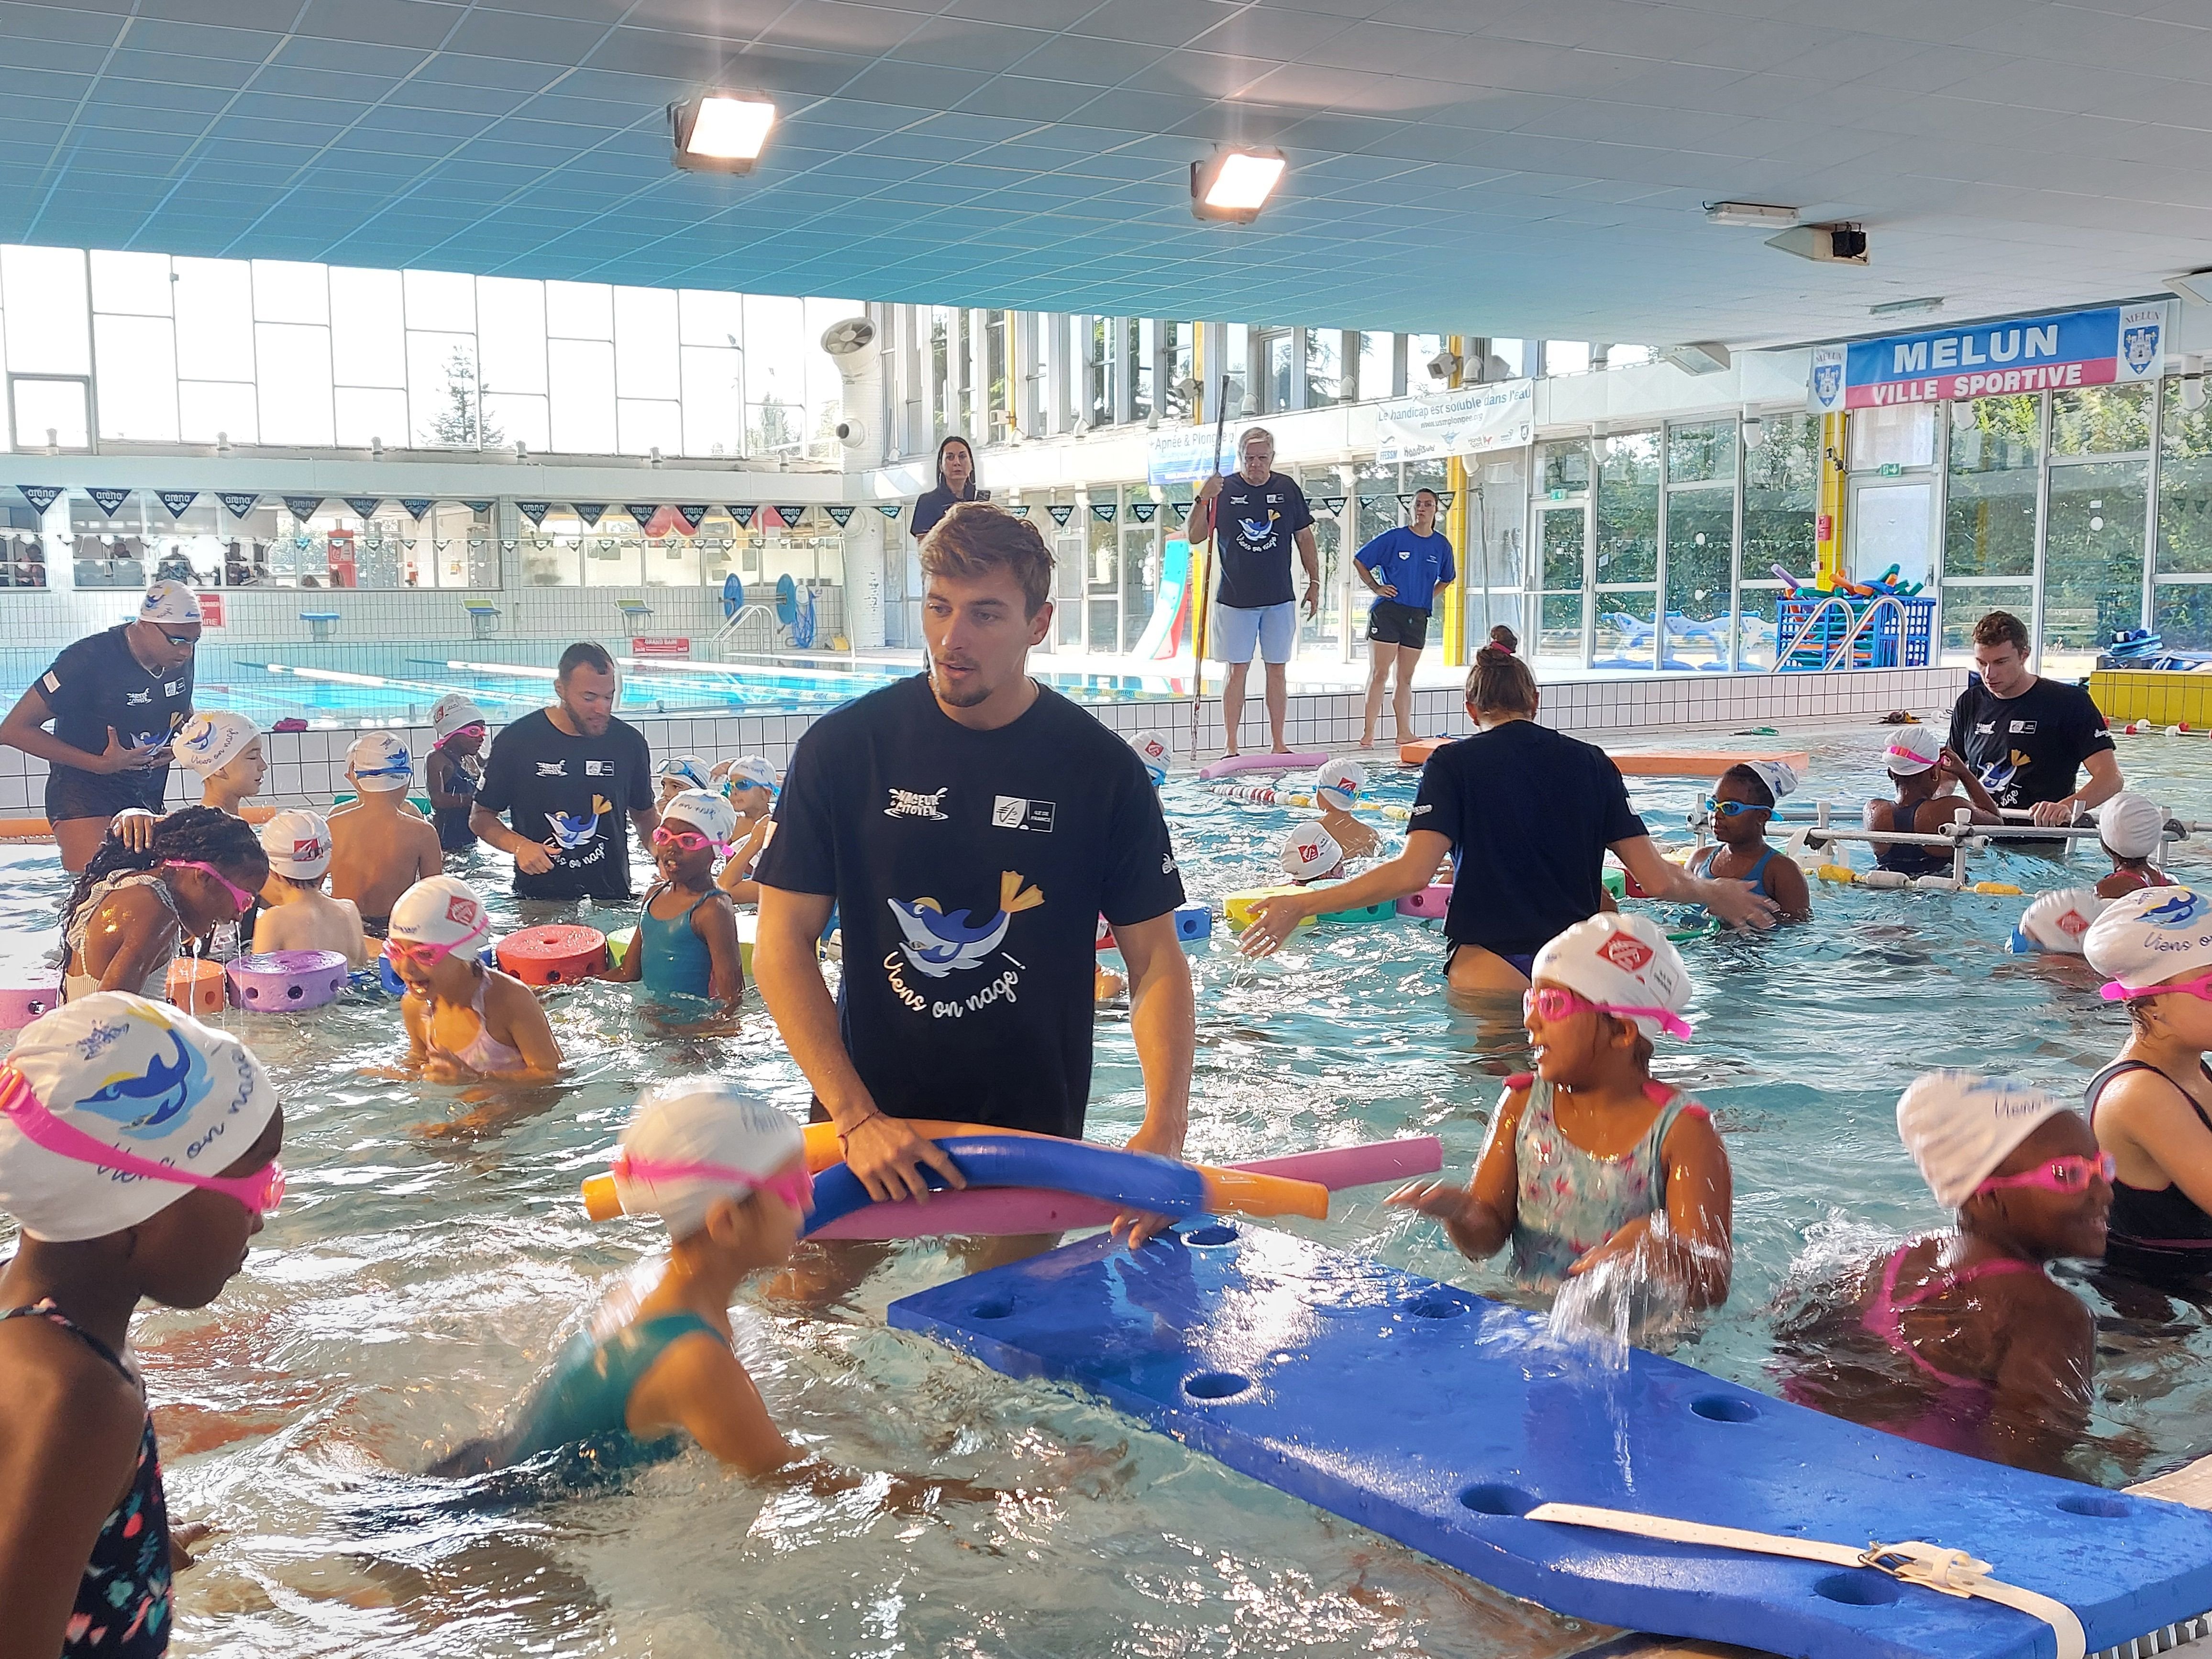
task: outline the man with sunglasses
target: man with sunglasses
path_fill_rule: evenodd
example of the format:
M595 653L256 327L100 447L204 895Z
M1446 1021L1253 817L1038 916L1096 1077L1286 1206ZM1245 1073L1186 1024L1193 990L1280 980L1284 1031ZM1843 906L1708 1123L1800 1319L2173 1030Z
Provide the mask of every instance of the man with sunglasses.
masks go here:
M161 580L146 590L135 618L72 643L26 692L0 725L0 741L48 763L46 808L67 871L80 873L100 843L112 818L127 807L161 811L171 756L169 739L192 714L194 656L202 630L201 610L191 589L177 580Z

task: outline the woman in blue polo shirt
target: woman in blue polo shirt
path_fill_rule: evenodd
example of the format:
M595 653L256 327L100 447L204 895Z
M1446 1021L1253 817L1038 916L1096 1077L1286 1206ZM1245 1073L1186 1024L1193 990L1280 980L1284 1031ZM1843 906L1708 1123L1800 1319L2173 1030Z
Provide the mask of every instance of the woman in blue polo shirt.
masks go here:
M1435 490L1423 488L1413 496L1411 526L1395 528L1370 540L1355 555L1355 570L1376 596L1369 615L1367 636L1372 647L1372 664L1366 694L1361 748L1372 748L1385 681L1395 660L1397 678L1391 703L1399 744L1413 740L1412 717L1413 674L1425 645L1435 591L1456 580L1452 545L1434 526L1441 502Z

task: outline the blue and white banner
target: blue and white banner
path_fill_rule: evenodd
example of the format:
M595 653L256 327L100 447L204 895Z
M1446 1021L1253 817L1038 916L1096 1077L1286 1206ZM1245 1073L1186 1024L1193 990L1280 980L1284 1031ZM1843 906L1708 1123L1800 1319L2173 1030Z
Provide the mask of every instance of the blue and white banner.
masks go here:
M842 530L848 524L855 509L852 505L827 505L824 510L836 526Z
M1214 468L1216 436L1213 428L1202 425L1161 428L1150 434L1147 441L1147 483L1162 487L1176 483L1193 483L1207 477ZM1233 465L1233 453L1224 456L1224 465Z
M1843 411L1846 348L1839 343L1813 348L1808 385L1807 411L1817 415L1830 415Z
M381 498L362 497L344 498L346 505L359 517L366 520L373 518L381 503Z
M684 504L678 506L677 509L678 515L691 532L696 534L710 510L708 504Z
M259 499L258 495L240 493L218 492L217 498L225 509L235 518L243 519L256 509Z
M785 528L795 529L800 526L807 510L806 504L796 504L786 505L779 504L773 508Z
M404 499L400 501L402 506L418 524L437 504L433 499Z
M304 523L312 518L320 508L322 498L301 495L287 495L281 498L286 509L295 520Z
M738 528L743 530L750 528L757 510L757 506L750 504L728 505L726 508Z
M2061 390L2098 385L2154 380L2162 370L2167 332L2168 304L2158 301L1991 322L1851 343L1844 349L1843 407L1857 409ZM1818 396L1819 360L1808 399Z
M18 491L37 513L43 515L64 492L61 487L19 485Z
M569 505L586 529L596 528L606 509L606 504L593 502L575 502Z
M199 491L155 491L158 499L173 518L180 519L198 497Z
M113 518L122 505L127 501L133 492L131 489L100 488L89 488L86 493L107 517Z
M1498 449L1526 447L1533 441L1534 380L1525 379L1483 384L1393 400L1378 406L1378 463L1389 464L1444 456L1462 456Z

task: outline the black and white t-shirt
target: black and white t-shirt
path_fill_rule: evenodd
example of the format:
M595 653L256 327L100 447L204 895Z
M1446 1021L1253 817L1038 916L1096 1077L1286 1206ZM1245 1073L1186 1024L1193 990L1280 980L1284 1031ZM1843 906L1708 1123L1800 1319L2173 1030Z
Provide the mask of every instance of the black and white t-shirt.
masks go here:
M1076 705L1046 688L1018 720L995 731L972 731L945 716L921 675L869 695L816 722L795 749L757 879L768 887L836 897L842 939L842 1037L863 1082L887 1115L970 1121L1074 1137L1082 1133L1092 1062L1096 921L1129 925L1170 913L1185 896L1158 799L1134 750Z
M550 845L555 857L551 869L538 876L516 871L514 890L520 897L536 899L629 899L632 894L629 855L628 813L653 806L655 793L648 745L641 732L617 718L599 737L570 736L554 724L547 711L539 708L501 730L492 743L477 794L478 802L494 813L503 813L518 835Z
M1977 679L1954 705L1948 745L1972 767L2001 808L2029 808L2039 803L2063 799L2074 793L2081 764L2089 755L2115 749L2104 717L2085 690L2039 677L2025 692L2011 699L1999 699Z
M1261 609L1293 600L1291 563L1296 535L1315 522L1301 486L1285 475L1273 472L1262 484L1250 484L1239 471L1230 476L1214 501L1215 535L1221 571L1217 603L1236 609Z
M142 747L167 742L192 714L194 665L191 660L164 674L147 669L131 652L126 623L75 641L63 651L37 684L52 714L52 732L60 741L94 756L108 748L110 728L126 746ZM115 774L99 774L64 766L51 767L47 791L50 820L107 816L132 805L161 811L168 768L164 766Z

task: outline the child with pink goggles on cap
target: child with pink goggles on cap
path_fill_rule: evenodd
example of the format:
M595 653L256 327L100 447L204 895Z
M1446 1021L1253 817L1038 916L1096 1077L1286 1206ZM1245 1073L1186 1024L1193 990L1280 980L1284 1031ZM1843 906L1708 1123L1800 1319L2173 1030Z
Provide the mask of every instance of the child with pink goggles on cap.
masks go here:
M1609 1262L1630 1263L1641 1294L1698 1309L1725 1301L1730 1283L1732 1193L1729 1164L1707 1109L1649 1074L1656 1036L1688 1037L1689 979L1678 954L1648 916L1607 914L1588 919L1553 938L1535 957L1523 1019L1535 1049L1536 1071L1510 1078L1468 1187L1437 1181L1413 1182L1390 1200L1440 1219L1462 1253L1480 1260L1511 1243L1516 1274L1548 1288Z
M652 854L661 879L645 895L637 930L619 963L603 976L616 981L641 982L657 997L675 996L710 1001L723 1012L734 1012L745 993L741 945L733 902L714 883L716 857L729 854L737 823L736 811L719 793L690 788L663 802L659 823L652 835Z
M492 934L490 918L479 895L457 877L438 876L414 883L393 906L384 953L406 988L401 1009L410 1042L407 1066L431 1082L468 1082L487 1078L526 1081L546 1081L556 1076L563 1058L542 1006L528 986L479 959Z

